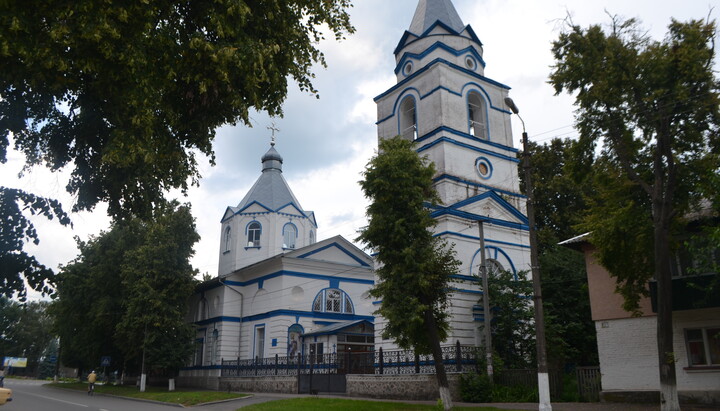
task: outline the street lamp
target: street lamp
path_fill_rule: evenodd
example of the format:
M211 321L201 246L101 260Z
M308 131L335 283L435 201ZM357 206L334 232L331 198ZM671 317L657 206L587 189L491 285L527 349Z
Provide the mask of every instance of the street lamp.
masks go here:
M530 166L530 155L528 145L528 138L523 120L519 115L519 109L510 97L505 97L504 101L508 107L521 121L523 128L523 165L525 189L527 197L527 210L531 259L531 269L533 285L534 314L536 333L536 346L538 369L539 411L552 411L550 398L548 369L546 351L545 333L538 254L537 247L537 235L535 226L534 199Z

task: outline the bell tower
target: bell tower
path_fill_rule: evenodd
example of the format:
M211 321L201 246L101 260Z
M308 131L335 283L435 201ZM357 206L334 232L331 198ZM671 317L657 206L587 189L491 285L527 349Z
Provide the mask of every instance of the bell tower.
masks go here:
M375 98L378 112L378 138L383 139L400 135L415 142L416 151L435 163L435 186L443 204L431 211L437 222L435 233L454 243L458 258L462 263L450 302L452 329L448 343L458 340L463 344L479 344L483 317L478 273L481 259L478 223L483 222L486 265L490 270L508 270L515 273L529 269L529 245L525 207L526 198L519 192L518 151L513 146L510 118L511 113L504 103L510 87L485 76L486 63L483 56L483 45L470 25L465 25L450 0L420 0L412 21L395 50L397 84ZM376 331L381 331L383 319L376 319Z

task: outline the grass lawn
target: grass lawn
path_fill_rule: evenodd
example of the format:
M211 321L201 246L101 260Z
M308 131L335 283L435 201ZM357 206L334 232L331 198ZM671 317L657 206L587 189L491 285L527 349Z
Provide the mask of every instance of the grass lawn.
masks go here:
M241 411L284 411L288 410L299 411L314 411L318 410L329 411L395 411L436 410L437 406L427 405L421 405L400 403L328 398L299 398L293 399L281 400L252 405L242 408ZM510 411L508 410L503 410L493 407L454 407L453 410L496 411Z
M190 406L208 402L245 397L247 394L242 394L212 391L194 391L181 389L171 392L167 391L167 387L146 387L146 392L140 392L138 388L134 386L126 386L100 385L96 384L95 388L95 392L105 394L127 397L139 398L157 401L180 404L186 406ZM68 389L87 391L88 383L51 383L50 386Z

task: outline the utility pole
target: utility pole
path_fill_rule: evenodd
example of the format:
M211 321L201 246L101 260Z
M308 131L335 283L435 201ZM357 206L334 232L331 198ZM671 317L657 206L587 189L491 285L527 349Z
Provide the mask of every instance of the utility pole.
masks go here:
M529 228L529 239L531 256L531 269L533 285L534 315L536 334L536 348L538 368L539 411L552 411L550 398L549 381L549 376L547 362L544 317L537 245L537 235L535 225L534 200L530 162L530 156L528 144L528 136L525 130L524 122L518 114L519 110L511 98L505 97L505 103L520 119L523 126L523 165L525 189L527 197L527 213Z
M481 264L480 265L480 272L482 280L483 294L483 308L485 348L487 370L487 374L491 382L493 382L493 375L494 375L492 358L493 356L491 326L490 295L488 285L488 278L484 239L484 231L483 220L478 220Z

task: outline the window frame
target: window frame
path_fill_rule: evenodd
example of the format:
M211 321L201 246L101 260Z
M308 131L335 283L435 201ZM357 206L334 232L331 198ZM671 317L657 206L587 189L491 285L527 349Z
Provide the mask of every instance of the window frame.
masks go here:
M225 229L224 232L224 246L225 244L224 251L225 253L229 252L231 249L232 231L231 226L228 225Z
M297 249L297 242L299 231L297 227L294 223L289 222L284 225L282 231L282 243L283 249ZM289 238L288 233L290 236ZM292 229L292 231L289 230Z
M312 304L312 311L317 312L352 315L355 313L354 309L354 305L351 298L346 292L339 288L326 288L318 292ZM331 299L328 298L328 294L332 292L336 292L339 294ZM336 300L337 304L338 310L334 310ZM328 304L330 304L330 310L328 310Z
M683 330L683 334L686 351L688 369L705 369L709 368L716 369L720 369L720 324L711 326L692 328L687 328ZM704 363L694 363L693 358L693 351L691 348L691 343L702 343L702 354ZM700 340L696 337L690 338L688 333L700 331L701 335ZM717 352L713 353L712 344L714 338ZM713 360L713 354L715 357Z
M417 103L415 97L410 94L402 99L399 105L398 134L407 140L414 141L419 138L418 129L418 124Z
M246 227L247 244L247 248L260 248L260 244L262 237L262 224L256 220L252 220Z
M469 91L467 96L468 126L468 134L483 140L489 140L489 125L487 109L487 103L479 91L473 90ZM474 100L477 100L476 105Z

